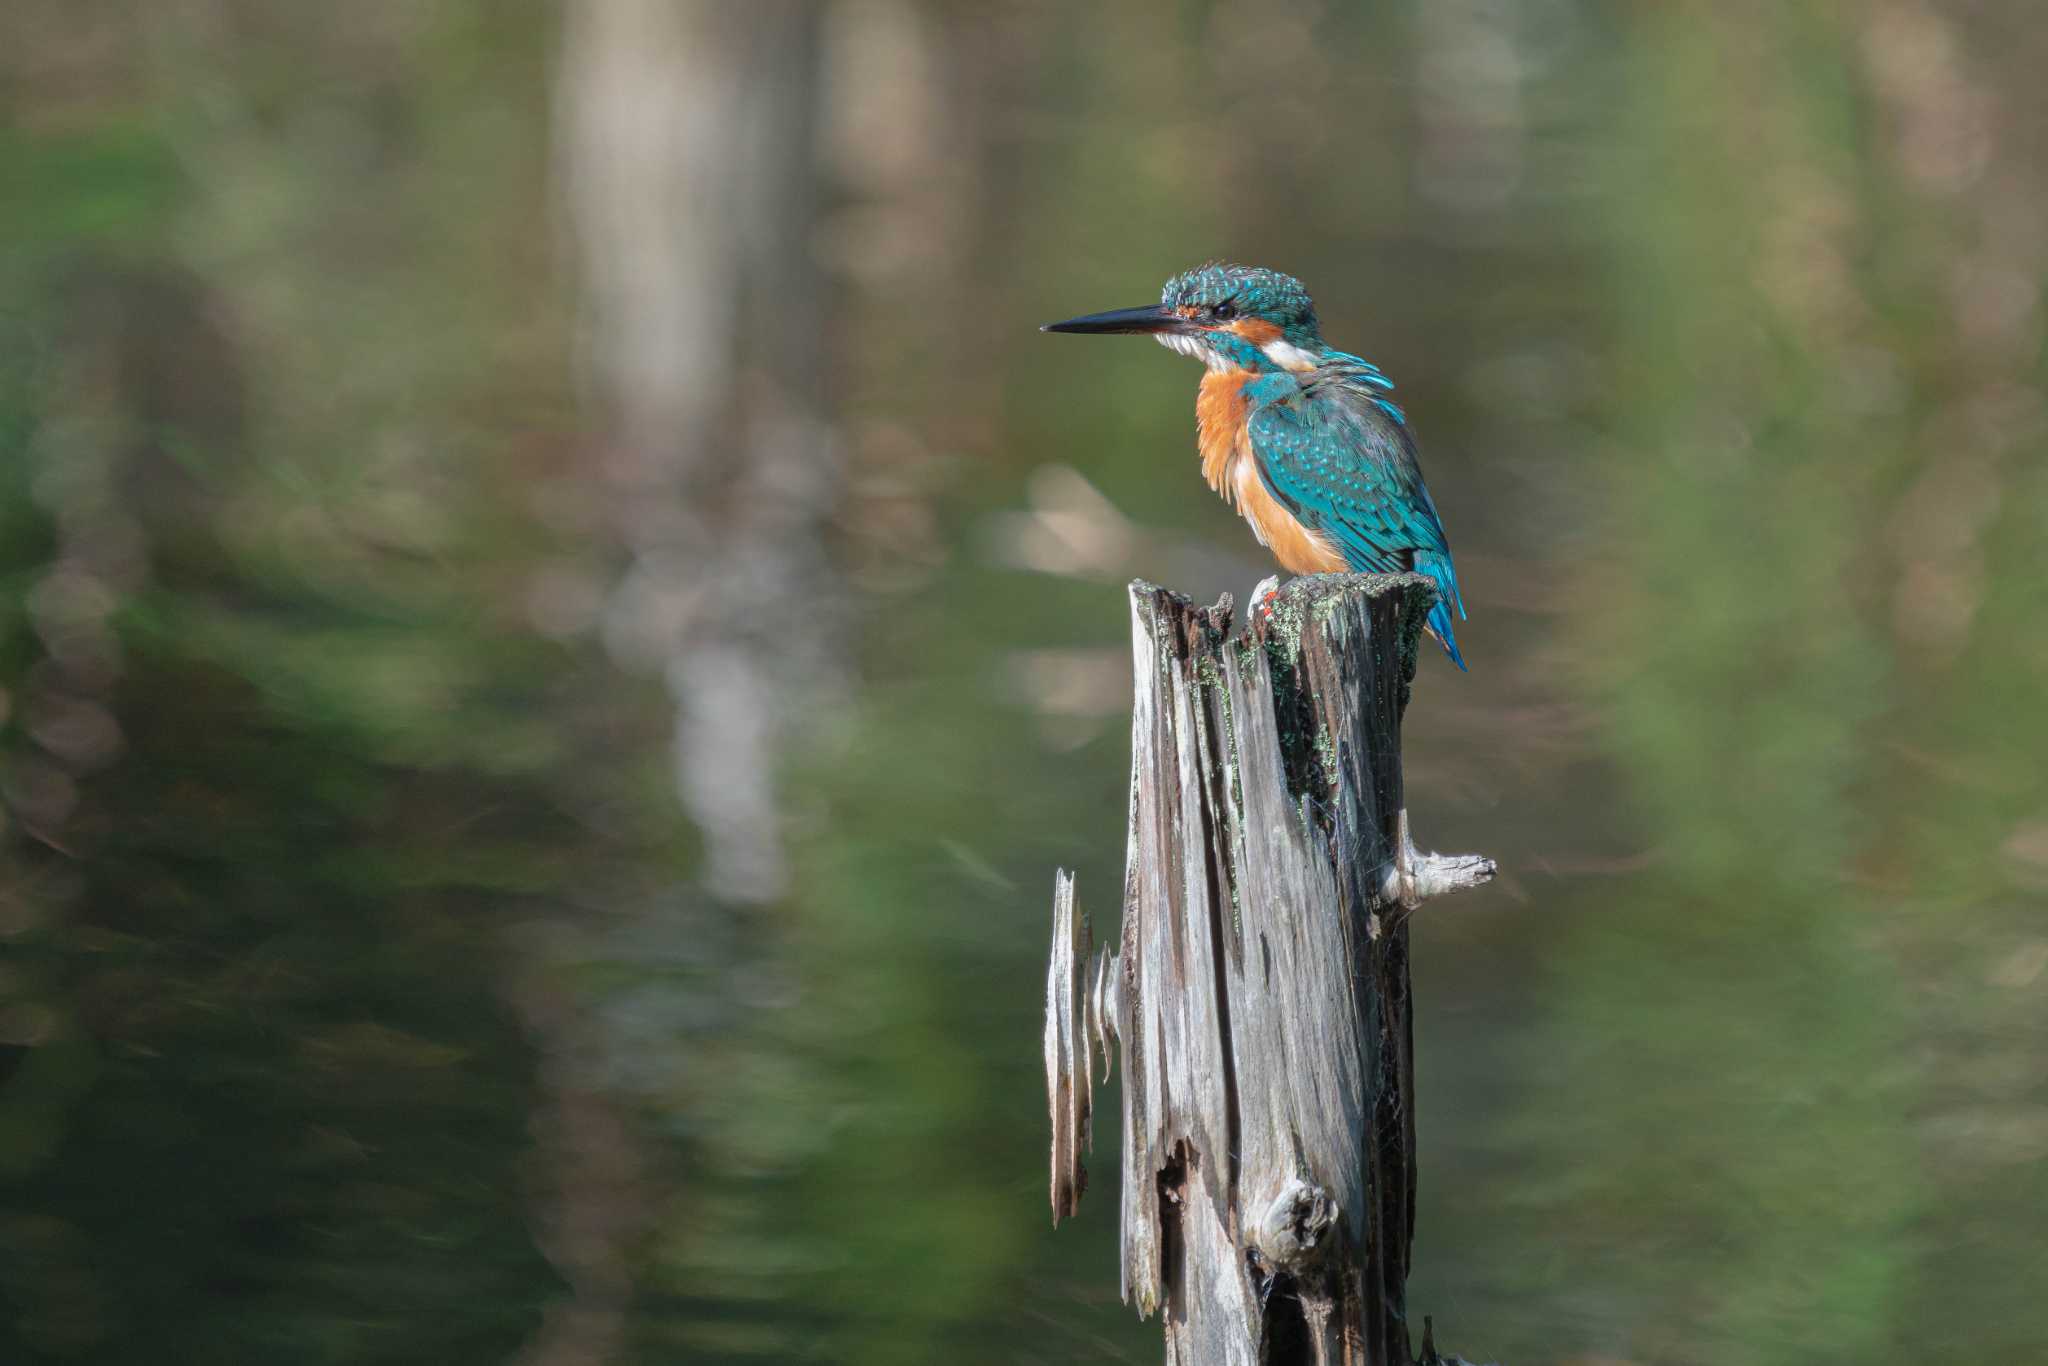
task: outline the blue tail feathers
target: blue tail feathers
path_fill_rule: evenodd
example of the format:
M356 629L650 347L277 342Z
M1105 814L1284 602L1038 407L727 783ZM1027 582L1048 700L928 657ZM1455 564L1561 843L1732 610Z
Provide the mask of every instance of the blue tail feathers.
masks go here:
M1450 615L1443 603L1439 602L1432 609L1427 621L1428 628L1445 650L1451 660L1462 672L1466 667L1459 650L1452 627Z
M1457 644L1452 624L1452 607L1461 620L1465 614L1454 568L1448 554L1425 551L1414 556L1414 570L1431 578L1438 587L1438 600L1433 606L1427 619L1428 628L1460 671L1467 671Z

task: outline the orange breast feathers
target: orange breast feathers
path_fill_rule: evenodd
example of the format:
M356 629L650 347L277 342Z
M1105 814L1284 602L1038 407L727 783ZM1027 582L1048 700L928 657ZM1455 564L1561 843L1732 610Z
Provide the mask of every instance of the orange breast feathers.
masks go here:
M1260 543L1270 548L1281 567L1291 573L1345 572L1349 566L1324 536L1307 528L1268 492L1257 471L1251 451L1247 426L1251 405L1242 393L1251 371L1207 372L1202 381L1197 402L1198 445L1205 481L1244 516Z

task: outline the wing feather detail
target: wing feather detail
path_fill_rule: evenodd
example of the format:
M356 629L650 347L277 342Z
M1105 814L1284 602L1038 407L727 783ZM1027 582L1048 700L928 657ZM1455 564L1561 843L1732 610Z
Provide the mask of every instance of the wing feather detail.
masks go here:
M1267 490L1309 530L1331 542L1355 571L1390 572L1418 569L1437 579L1446 605L1462 616L1463 607L1440 518L1422 476L1412 435L1405 421L1396 417L1382 396L1392 386L1374 366L1338 352L1312 372L1265 378L1245 390L1255 404L1246 427L1259 475Z

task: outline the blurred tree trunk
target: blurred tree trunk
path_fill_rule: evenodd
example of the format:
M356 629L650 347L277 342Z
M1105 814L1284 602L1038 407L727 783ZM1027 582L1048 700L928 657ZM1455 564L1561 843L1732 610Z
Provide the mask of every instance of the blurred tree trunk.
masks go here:
M822 5L795 0L733 6L701 0L610 0L567 7L558 107L561 178L584 295L584 366L608 428L605 473L628 566L606 612L607 642L622 661L661 672L673 698L676 790L704 839L706 886L727 902L759 905L782 897L788 881L774 782L779 744L791 720L832 695L839 665L820 533L838 492L835 445L823 398L824 285L809 248L816 212L816 121Z

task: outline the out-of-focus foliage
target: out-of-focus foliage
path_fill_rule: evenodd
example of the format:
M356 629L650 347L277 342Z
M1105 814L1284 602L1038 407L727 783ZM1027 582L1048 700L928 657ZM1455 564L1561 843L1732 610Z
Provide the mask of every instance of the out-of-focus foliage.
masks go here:
M1411 1302L1466 1356L1531 1363L2030 1360L2048 1334L2036 1280L2048 1206L2048 708L2048 467L2042 460L2048 34L2025 3L1744 7L1473 0L1369 6L828 3L819 71L816 256L834 286L827 343L845 500L828 540L858 648L844 713L807 719L781 778L794 887L781 905L736 909L704 895L666 761L668 701L605 649L626 558L582 373L553 92L564 12L544 4L18 4L0 14L0 797L0 1361L1151 1361L1158 1340L1116 1301L1113 1131L1078 1221L1048 1229L1036 1036L1051 866L1076 866L1099 929L1115 918L1125 785L1124 578L1241 594L1266 568L1193 470L1190 367L1141 341L1040 337L1045 319L1144 301L1173 270L1221 254L1294 270L1316 290L1327 333L1398 380L1470 591L1469 678L1425 658L1408 727L1409 801L1426 842L1496 855L1503 885L1417 924L1423 1202Z

